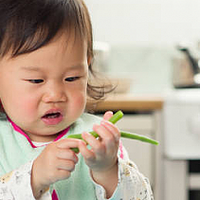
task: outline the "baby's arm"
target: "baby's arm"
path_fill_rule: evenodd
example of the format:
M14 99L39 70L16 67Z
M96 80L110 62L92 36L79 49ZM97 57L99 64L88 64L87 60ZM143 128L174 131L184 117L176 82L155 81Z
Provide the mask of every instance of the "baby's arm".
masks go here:
M52 200L51 195L49 189L50 185L55 182L69 177L71 173L74 169L76 162L77 164L78 159L74 152L70 148L74 147L78 147L78 140L72 139L64 139L57 142L54 142L48 145L38 157L34 160L21 166L17 169L1 177L0 178L0 200L36 200L34 199L43 200Z
M60 180L66 179L70 177L71 173L75 168L76 163L78 162L78 158L76 154L70 149L73 148L77 148L78 146L79 140L75 139L62 139L62 140L49 144L43 151L36 159L33 164L31 182L33 193L36 199L40 197L43 192L43 191L47 191L45 190L50 187L50 185Z
M98 140L85 131L82 135L83 139L92 147L89 150L84 142L80 142L79 149L91 171L91 175L94 181L103 187L106 191L106 196L107 198L111 197L117 186L118 180L118 160L117 156L120 134L118 128L107 120L113 115L112 112L106 112L102 121L100 125L94 125L93 129L101 138Z
M98 200L107 200L107 199L111 200L132 199L152 200L154 199L150 184L148 179L141 174L138 170L137 166L131 161L130 161L127 153L121 143L120 144L118 159L118 182L117 186L115 190L110 198L106 198L107 194L107 193L106 189L99 184L95 183L96 196ZM107 182L109 183L109 178L108 176Z
M98 200L113 199L111 200L130 199L134 199L153 200L153 197L150 185L148 179L141 174L134 163L130 161L127 153L121 143L119 144L119 130L112 124L107 121L109 118L106 113L104 116L104 121L99 125L94 127L94 131L96 131L101 138L99 141L87 133L83 133L82 136L90 145L92 148L91 150L87 149L83 142L80 144L79 149L86 161L91 170L91 174L94 181L95 186L96 190L96 196Z

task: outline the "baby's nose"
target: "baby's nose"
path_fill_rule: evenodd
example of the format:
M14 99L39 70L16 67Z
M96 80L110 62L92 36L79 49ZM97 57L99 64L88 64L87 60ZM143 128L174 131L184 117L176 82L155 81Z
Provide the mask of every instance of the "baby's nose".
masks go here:
M64 88L63 86L62 88L62 84L54 84L56 83L48 85L45 92L43 97L43 101L47 103L56 102L63 102L67 100L66 94Z

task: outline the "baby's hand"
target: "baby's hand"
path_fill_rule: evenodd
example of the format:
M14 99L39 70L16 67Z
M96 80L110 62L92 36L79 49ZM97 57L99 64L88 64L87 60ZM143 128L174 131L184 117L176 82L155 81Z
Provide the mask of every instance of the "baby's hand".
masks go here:
M79 147L80 152L83 156L85 159L86 164L87 164L92 171L92 173L96 173L94 172L100 173L105 172L113 168L114 166L116 169L117 161L117 157L118 147L119 143L120 133L117 127L108 121L112 116L112 112L109 111L104 114L104 118L101 123L100 125L94 125L93 129L100 137L98 140L95 138L90 134L86 132L85 131L82 135L83 138L91 147L90 151L86 146L86 144L82 141L80 142Z
M77 155L69 148L73 148L78 147L79 140L75 139L64 139L57 142L54 142L48 145L36 159L33 164L32 171L32 179L31 181L33 193L35 197L36 198L40 197L44 190L49 187L52 183L59 181L57 180L62 180L70 177L71 172L74 170L75 166L78 161Z

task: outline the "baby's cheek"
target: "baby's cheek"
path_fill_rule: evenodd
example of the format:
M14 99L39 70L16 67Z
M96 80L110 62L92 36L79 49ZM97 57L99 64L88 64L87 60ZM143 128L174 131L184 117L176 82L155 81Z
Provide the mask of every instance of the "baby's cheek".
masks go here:
M84 109L86 104L86 95L82 94L82 95L78 97L80 98L75 98L74 105L76 107L80 109Z
M21 112L22 112L24 116L32 118L30 117L32 117L36 115L37 112L38 114L38 108L36 102L28 100L26 101L21 102Z
M70 111L71 115L75 116L72 118L77 118L84 112L86 103L86 98L84 94L79 95L73 96L75 97L71 99L71 102L69 106L68 104L68 108L70 108Z

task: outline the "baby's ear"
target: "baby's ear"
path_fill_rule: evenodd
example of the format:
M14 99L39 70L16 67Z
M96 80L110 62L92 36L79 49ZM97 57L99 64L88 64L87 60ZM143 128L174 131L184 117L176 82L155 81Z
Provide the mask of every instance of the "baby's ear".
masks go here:
M92 57L90 56L89 55L87 59L88 67L90 65L92 61Z

